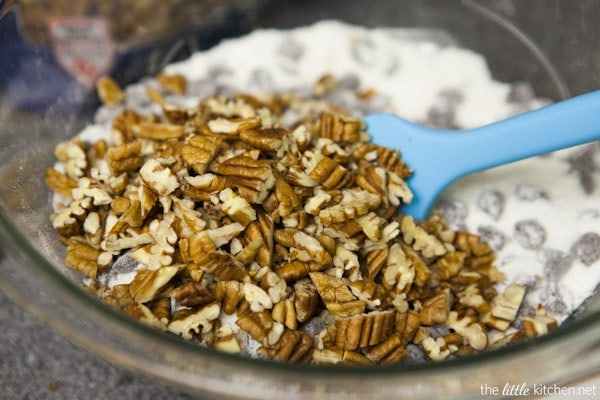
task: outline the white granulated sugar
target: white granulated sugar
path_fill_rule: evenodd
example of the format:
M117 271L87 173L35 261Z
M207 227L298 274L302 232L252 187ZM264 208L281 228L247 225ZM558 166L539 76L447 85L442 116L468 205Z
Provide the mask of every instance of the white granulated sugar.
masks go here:
M507 277L507 282L515 282L530 285L528 304L532 307L540 303L553 310L555 316L562 320L594 291L600 276L600 262L596 259L590 266L577 259L575 247L579 239L587 233L600 233L598 212L600 200L597 190L594 194L586 193L577 180L569 176L569 166L564 160L574 150L568 150L544 157L540 157L501 167L466 178L455 184L446 192L445 196L460 200L469 207L469 212L464 221L468 229L476 231L478 227L491 226L507 235L505 244L498 252L498 265ZM498 193L504 198L503 213L498 217L478 206L482 193ZM518 223L529 223L529 227L542 227L540 244L524 242L515 231ZM537 187L544 195L534 199L521 200L515 193L518 187ZM549 257L558 253L564 258L564 262L552 265ZM531 239L536 239L535 232L530 231ZM552 271L562 267L565 271ZM564 303L550 305L552 301Z
M182 74L190 80L243 91L264 92L307 88L325 74L341 77L351 76L358 81L361 89L374 88L380 97L371 109L353 110L357 113L383 111L393 112L409 120L432 125L465 128L477 127L548 103L531 95L511 100L511 91L518 92L515 84L498 82L492 78L484 57L439 39L438 33L413 35L410 30L386 28L368 29L334 21L323 21L310 26L288 30L259 30L241 38L226 40L208 51L197 53L188 60L169 66L166 72ZM583 147L517 163L471 176L453 185L445 194L439 205L454 228L460 227L482 235L498 251L498 267L506 274L506 281L528 284L528 293L523 312L530 313L541 302L553 316L562 321L594 291L600 275L600 253L597 242L600 238L600 191L585 184L572 170L586 165ZM578 173L591 175L592 181L598 182L599 169L591 167ZM529 87L521 83L520 89L532 94ZM600 151L597 146L591 150L597 159Z
M471 51L437 43L434 35L431 41L406 40L404 35L398 35L399 30L390 28L368 29L333 21L324 21L314 25L289 31L269 30L258 30L242 38L226 40L209 51L198 53L186 61L168 66L167 72L184 74L191 80L204 78L215 71L228 71L216 78L225 80L229 86L251 90L282 90L306 86L325 74L337 76L353 75L357 77L364 88L375 88L387 94L391 100L390 110L412 121L425 121L429 109L442 91L464 90L463 106L457 109L457 123L464 127L471 127L490 122L514 113L513 109L504 102L511 85L493 81L483 57Z
M110 142L112 137L111 134L111 130L110 126L98 125L95 124L86 126L78 135L81 140L88 143L93 143L103 139L104 140Z

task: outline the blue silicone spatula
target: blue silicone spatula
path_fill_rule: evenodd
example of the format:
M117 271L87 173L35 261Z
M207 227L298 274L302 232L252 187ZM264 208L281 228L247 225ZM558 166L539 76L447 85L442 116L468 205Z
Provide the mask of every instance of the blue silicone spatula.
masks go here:
M405 120L393 114L374 114L366 117L367 131L371 134L373 143L400 150L403 159L414 171L408 182L414 194L412 203L402 206L402 212L411 215L417 219L423 219L427 217L436 199L449 184L466 175L486 169L600 139L600 91L595 91L553 104L481 127L467 130L444 130L422 126Z

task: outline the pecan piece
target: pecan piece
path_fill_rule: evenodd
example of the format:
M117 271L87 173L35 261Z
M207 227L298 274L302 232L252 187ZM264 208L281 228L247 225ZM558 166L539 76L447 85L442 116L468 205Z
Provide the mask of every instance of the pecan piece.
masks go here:
M309 275L326 307L333 316L337 318L342 318L363 313L367 304L362 300L358 300L352 293L346 280L319 272L311 272Z
M181 156L183 161L187 166L192 168L197 174L203 174L207 172L209 165L217 155L224 148L224 142L222 138L215 136L195 135L189 138L188 143L181 147Z
M278 157L282 156L284 152L288 149L290 140L290 134L287 129L276 127L272 127L268 128L255 126L257 127L246 128L241 130L239 136L241 141L253 147L261 150L268 154L274 155Z
M296 362L303 361L306 357L310 355L312 347L312 338L305 332L287 329L282 332L280 339L273 346L264 346L259 349L259 353L263 354L275 360L280 361Z
M78 241L71 240L67 248L65 262L68 267L85 275L91 278L96 278L98 272L100 268L100 264L99 261L102 255L101 250L96 249L86 243Z
M214 324L220 314L220 306L216 303L211 303L199 309L181 310L174 315L167 327L168 331L179 335L186 339L192 339L194 333L199 334L209 332L213 329Z
M369 346L373 346L384 341L392 334L395 321L395 310L389 310L385 311L374 311L367 314L360 314L336 320L336 337L335 342L336 346L345 350L353 350Z
M161 86L164 90L178 94L185 94L187 87L187 79L183 76L179 74L171 74L161 73L156 76L157 81Z
M316 313L319 301L318 293L314 284L309 279L304 279L294 283L294 295L293 299L296 316L298 322L302 323L307 321Z
M319 134L321 137L330 138L336 141L347 142L358 142L360 139L360 134L363 129L363 123L359 120L346 117L339 115L335 115L329 112L324 112L321 117Z
M122 102L123 98L123 94L119 86L116 81L111 78L107 76L101 76L96 82L96 88L98 96L103 104L106 106L113 106L118 104Z
M72 196L71 190L78 186L77 181L58 171L53 168L48 167L46 170L45 182L49 188L60 195L68 198Z
M252 203L260 204L267 196L270 190L275 185L275 178L269 162L265 160L255 160L246 156L236 156L218 163L215 162L211 163L210 168L214 173L227 177L228 182L233 185L238 185L251 190L241 194L247 194L247 200Z
M426 299L423 303L420 314L421 324L427 326L437 324L442 324L446 323L450 311L453 304L453 297L449 289L444 289L443 291L430 298Z
M142 121L130 128L135 137L145 139L158 140L179 139L185 136L185 131L184 126L167 123L144 121Z
M181 306L190 307L202 305L209 303L214 300L213 294L203 285L198 282L189 282L175 288L171 293L171 295Z
M492 301L490 312L486 314L482 317L482 321L487 325L495 328L501 331L506 331L515 318L523 300L525 294L526 288L525 286L516 284L510 284L503 293L496 296Z
M135 140L136 141L129 142L109 148L106 154L111 170L114 175L117 175L121 173L135 170L141 165L142 159L141 157L142 145L141 141Z
M164 266L156 270L142 269L137 272L129 287L130 292L134 300L139 303L145 303L154 299L159 291L180 271L180 266Z

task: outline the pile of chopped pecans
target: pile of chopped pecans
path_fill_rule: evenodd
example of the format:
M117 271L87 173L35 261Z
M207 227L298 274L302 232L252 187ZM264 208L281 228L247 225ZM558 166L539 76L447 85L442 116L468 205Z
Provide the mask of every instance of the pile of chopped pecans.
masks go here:
M56 145L57 166L47 169L46 182L64 202L50 218L67 250L65 264L89 278L86 285L98 297L144 323L216 349L234 353L250 353L248 342L257 344L256 355L282 361L336 364L394 363L410 357L407 349L419 349L428 360L443 360L545 333L557 325L541 308L535 316L522 318L520 331L513 326L527 288L512 283L500 294L493 285L504 278L494 265L495 253L474 234L450 230L440 213L418 222L401 213L401 204L411 202L412 194L405 181L412 171L402 162L399 152L370 143L363 121L326 102L287 94L257 97L245 94L202 99L193 109L167 103L165 94L186 92L186 81L183 77L162 75L157 78L159 88L148 87L147 95L163 112L149 117L124 108L113 122L112 139L86 143L77 137ZM123 256L135 261L137 266L131 283L110 285L101 280ZM98 93L106 105L119 106L124 98L118 86L108 77L98 81Z

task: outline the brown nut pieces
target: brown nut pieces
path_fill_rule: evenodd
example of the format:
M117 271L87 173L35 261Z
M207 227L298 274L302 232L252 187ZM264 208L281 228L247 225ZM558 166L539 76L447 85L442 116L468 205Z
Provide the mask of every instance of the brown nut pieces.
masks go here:
M488 348L490 329L506 331L516 319L526 288L512 283L499 295L492 284L501 280L491 248L474 235L449 230L441 214L420 222L396 210L413 197L404 179L412 173L395 151L369 143L363 122L333 107L323 112L323 104L289 94L260 99L243 93L230 98L211 97L200 101L194 109L168 104L160 90L183 93L187 84L179 77L159 76L159 86L147 92L163 111L163 115L144 116L125 109L114 119L112 139L87 144L77 138L56 145L57 166L47 169L46 182L59 198L51 221L66 249L66 265L88 277L87 286L103 300L143 322L201 344L232 353L247 353L282 361L362 365L399 362L407 356L406 345L419 345L429 359L440 360ZM523 319L524 334L506 333L501 343L541 334L556 326L556 321L542 312ZM109 78L99 81L99 93L107 105L121 102L120 90ZM125 257L137 265L121 282L111 263ZM282 124L284 112L296 117L289 127ZM450 332L442 336L430 333L438 325Z

